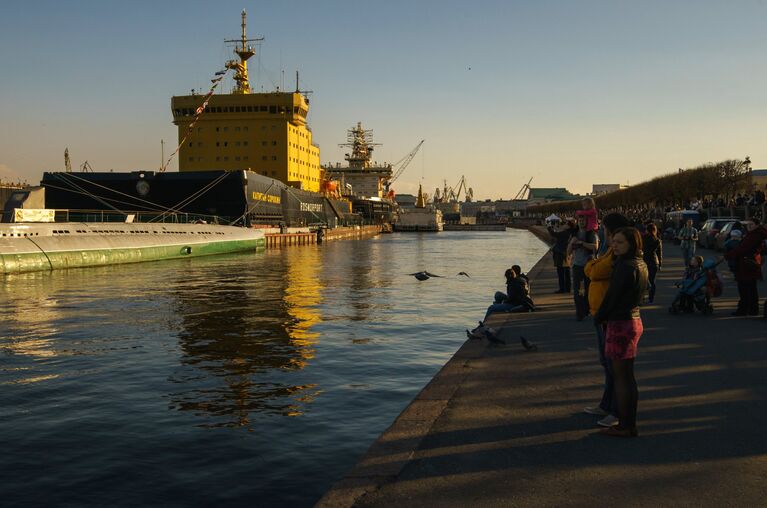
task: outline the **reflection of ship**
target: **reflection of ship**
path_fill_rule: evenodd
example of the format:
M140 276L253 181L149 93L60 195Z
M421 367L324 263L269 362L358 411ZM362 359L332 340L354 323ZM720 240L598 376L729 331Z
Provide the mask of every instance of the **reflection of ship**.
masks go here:
M443 225L442 212L432 205L426 203L426 197L422 191L420 184L415 207L407 209L401 209L394 225L394 231L409 232L438 232L443 230Z
M174 124L178 126L178 157L179 173L165 173L166 162L159 172L141 171L126 173L44 173L42 184L48 191L46 204L48 208L73 208L172 211L215 216L227 222L239 221L245 224L325 225L329 227L354 222L349 201L341 199L326 186L326 193L321 193L324 179L320 163L320 153L307 122L309 107L308 93L299 90L252 93L246 61L256 54L253 44L263 39L247 39L245 17L243 10L241 37L231 41L238 59L227 61L226 70L218 72L208 93L172 97L171 104ZM231 93L213 94L225 74L233 71L234 87Z

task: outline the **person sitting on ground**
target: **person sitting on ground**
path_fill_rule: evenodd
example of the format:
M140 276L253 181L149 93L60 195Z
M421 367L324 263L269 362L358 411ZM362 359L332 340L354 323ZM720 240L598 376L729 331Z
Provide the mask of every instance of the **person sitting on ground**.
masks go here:
M527 274L523 273L520 266L518 265L513 265L511 268L515 273L517 277L523 279L527 285L527 293L530 294L532 293L532 289L531 287L529 278Z
M530 296L530 288L528 276L521 273L521 267L518 265L513 265L511 269L514 273L514 277L507 282L507 297L509 302L513 305L519 305L524 306L531 311L536 309L533 301Z
M488 307L486 314L482 322L484 323L492 313L528 312L533 309L520 302L520 295L526 285L523 280L516 281L517 277L515 271L509 268L504 273L506 279L507 293L496 292L494 296L494 303ZM513 298L518 303L513 303L508 294L513 294Z
M575 214L577 218L582 217L586 218L586 224L585 229L588 231L592 231L596 232L598 228L598 212L593 198L584 198L581 203L583 208L581 210L577 210Z

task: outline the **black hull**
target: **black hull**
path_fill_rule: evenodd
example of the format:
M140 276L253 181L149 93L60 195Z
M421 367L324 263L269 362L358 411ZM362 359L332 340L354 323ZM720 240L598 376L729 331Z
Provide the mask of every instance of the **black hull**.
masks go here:
M304 191L290 187L281 182L250 171L213 171L161 173L149 171L138 171L123 173L67 173L45 172L41 184L46 190L46 207L58 209L139 212L154 214L165 212L188 214L227 223L299 226L322 225L329 227L359 223L359 216L352 215L349 202L330 199L320 194Z

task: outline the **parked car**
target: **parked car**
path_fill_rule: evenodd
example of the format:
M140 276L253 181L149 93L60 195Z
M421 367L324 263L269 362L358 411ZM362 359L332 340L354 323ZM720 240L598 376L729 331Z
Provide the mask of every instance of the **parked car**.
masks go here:
M700 229L698 237L698 245L704 248L714 248L716 239L723 226L729 222L734 222L739 219L732 217L727 217L725 218L712 218L707 220Z
M714 248L719 251L724 251L724 243L728 240L733 227L733 226L739 222L732 220L723 225L721 229L717 235L714 242Z

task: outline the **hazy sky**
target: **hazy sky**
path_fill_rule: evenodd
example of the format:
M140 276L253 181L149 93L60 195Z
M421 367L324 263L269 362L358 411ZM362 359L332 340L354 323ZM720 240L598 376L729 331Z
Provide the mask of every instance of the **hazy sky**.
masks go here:
M239 36L240 10L247 9L249 35L265 35L260 56L251 59L251 79L257 87L269 90L280 83L282 67L287 88L293 88L295 69L301 72L301 88L312 90L310 120L324 163L343 160L345 131L359 121L375 132L378 161L398 161L423 138L427 143L394 188L411 193L421 180L430 192L445 179L453 186L464 174L478 198L510 198L532 177L534 186L563 186L575 192L589 192L593 183L634 183L684 167L750 155L755 167L767 167L767 0L707 1L445 1L196 1L29 0L0 2L0 178L18 176L36 183L44 170L63 170L63 149L68 146L75 168L87 159L96 171L154 169L160 166L160 139L166 140L166 155L177 140L170 110L170 97L205 87L230 55L222 40Z

